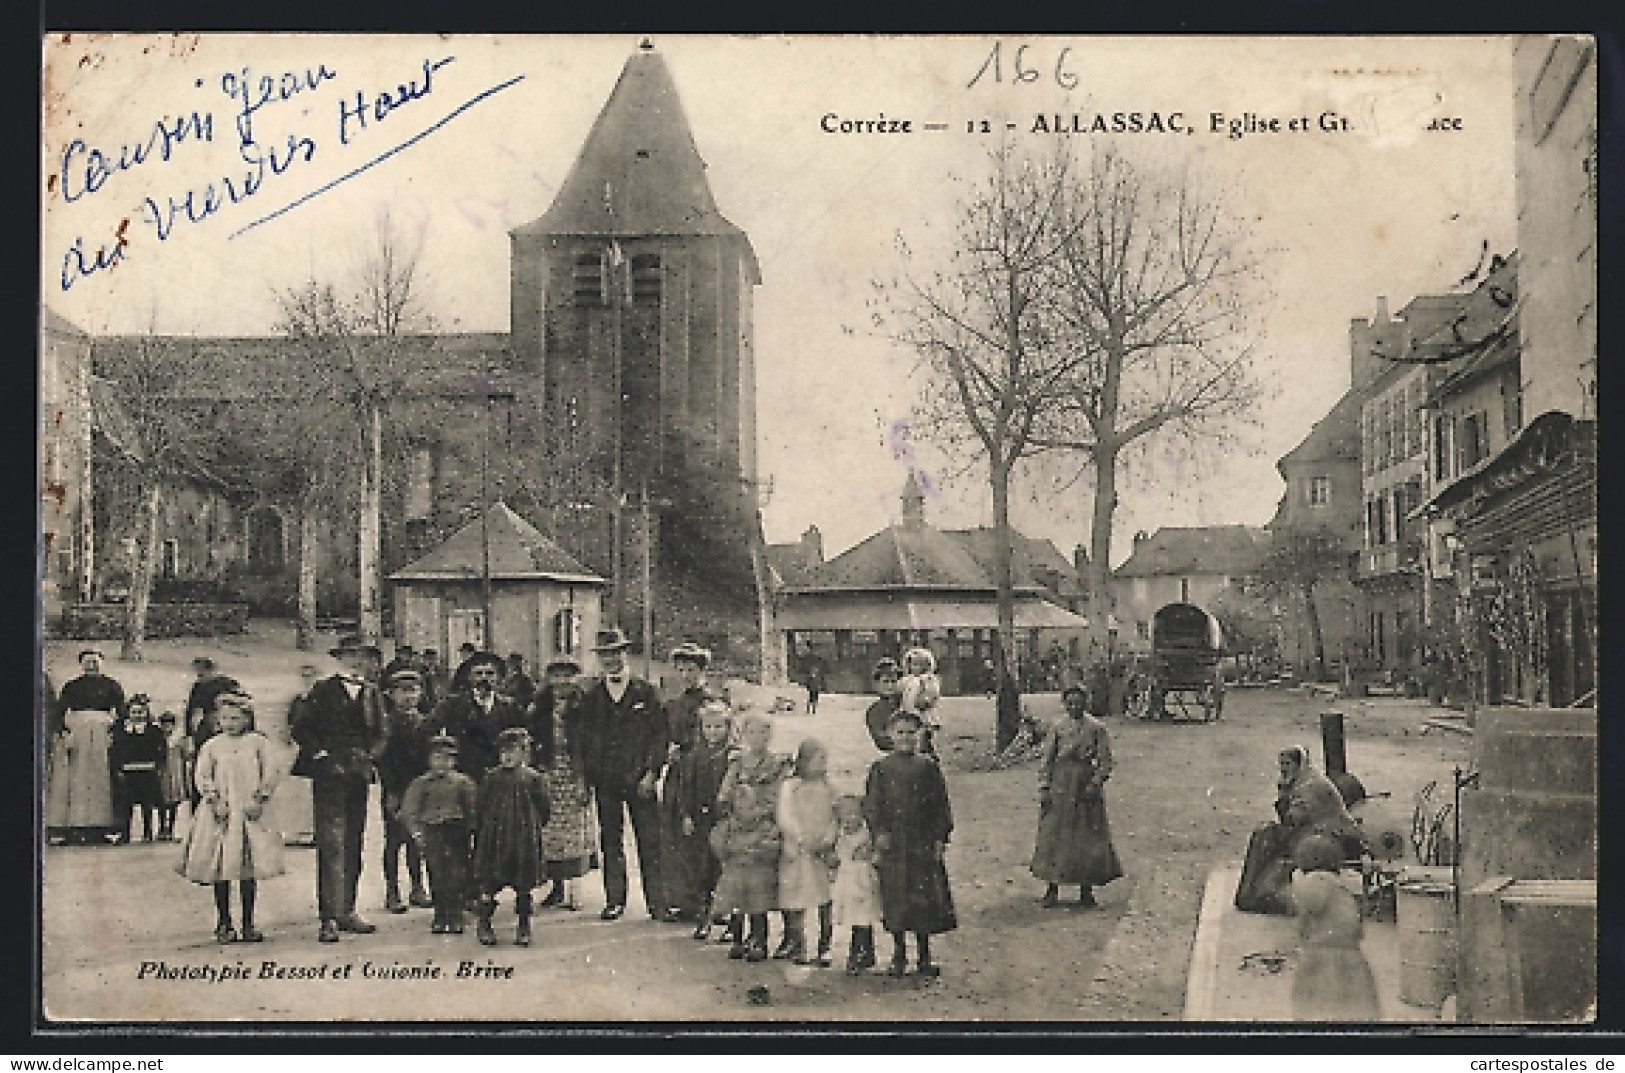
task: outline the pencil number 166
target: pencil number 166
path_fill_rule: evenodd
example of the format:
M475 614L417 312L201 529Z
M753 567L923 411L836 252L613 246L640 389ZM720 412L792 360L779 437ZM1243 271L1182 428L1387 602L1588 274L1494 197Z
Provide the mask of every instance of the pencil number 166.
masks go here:
M1044 68L1030 65L1028 60L1029 44L1022 44L1015 47L1010 81L1014 84L1033 83L1044 77ZM992 49L975 75L966 86L970 89L991 72L991 81L1002 84L1004 71L1003 41L995 41ZM1056 55L1051 74L1055 83L1065 90L1075 89L1079 82L1077 74L1068 69L1069 47L1062 47Z

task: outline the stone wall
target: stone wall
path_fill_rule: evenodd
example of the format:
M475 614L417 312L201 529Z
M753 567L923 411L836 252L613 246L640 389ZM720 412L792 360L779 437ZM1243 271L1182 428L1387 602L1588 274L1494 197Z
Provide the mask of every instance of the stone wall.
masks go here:
M245 633L247 626L248 604L154 603L149 605L146 634L148 638L205 637ZM58 636L86 640L116 639L123 636L127 610L124 604L76 604L66 610L56 631Z

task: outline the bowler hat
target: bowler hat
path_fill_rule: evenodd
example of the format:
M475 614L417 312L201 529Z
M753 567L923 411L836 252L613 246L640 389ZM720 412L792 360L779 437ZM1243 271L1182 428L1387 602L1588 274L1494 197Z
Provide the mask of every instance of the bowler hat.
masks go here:
M597 631L595 644L591 647L594 652L601 653L623 651L631 647L631 642L620 628L601 629Z
M674 664L685 662L696 664L703 669L709 666L712 656L710 651L692 642L684 642L669 652L668 661Z
M431 752L441 752L456 753L460 750L457 738L445 733L440 733L430 739L429 748Z
M368 655L374 658L382 659L382 651L375 645L364 643L360 637L355 635L350 635L341 639L336 647L329 650L329 655L336 658L348 655L357 654Z
M583 669L580 662L570 657L560 656L549 661L544 668L544 675L550 675L567 671L573 674L579 674Z
M413 684L422 685L422 675L418 671L407 669L400 669L388 676L386 686L391 687L402 684Z

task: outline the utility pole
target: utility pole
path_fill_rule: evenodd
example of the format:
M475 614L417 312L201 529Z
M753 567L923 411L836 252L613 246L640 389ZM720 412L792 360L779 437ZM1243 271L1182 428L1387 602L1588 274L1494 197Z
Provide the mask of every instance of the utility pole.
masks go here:
M644 647L644 676L646 680L652 680L653 649L652 562L652 536L647 477L644 477L640 487L643 564L642 624Z
M481 385L482 406L480 468L481 594L482 617L482 649L494 651L492 640L492 595L489 533L489 443L491 407L490 370L487 357L482 352L481 359L482 370Z

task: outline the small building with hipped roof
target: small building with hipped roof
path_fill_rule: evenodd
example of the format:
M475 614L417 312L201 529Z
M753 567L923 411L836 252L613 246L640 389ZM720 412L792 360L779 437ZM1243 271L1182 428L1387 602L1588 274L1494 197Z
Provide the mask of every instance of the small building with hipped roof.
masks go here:
M902 523L882 530L832 559L802 568L778 590L775 622L794 664L816 657L826 670L825 688L834 692L867 692L873 665L882 656L897 657L912 646L928 647L936 656L944 693L975 693L990 687L998 620L996 587L991 572L968 545L967 534L942 531L924 521L924 493L911 471L902 494ZM1063 652L1074 651L1087 629L1087 620L1058 603L1042 581L1024 570L1028 560L1015 555L1015 644L1019 665L1036 673L1039 663L1056 645ZM1026 548L1027 538L1012 533L1013 544Z
M394 596L396 642L451 655L466 641L504 656L518 652L535 668L562 654L581 658L600 625L602 596L608 581L592 573L500 500L425 555L390 575ZM486 623L483 588L487 569L490 577L490 622Z

